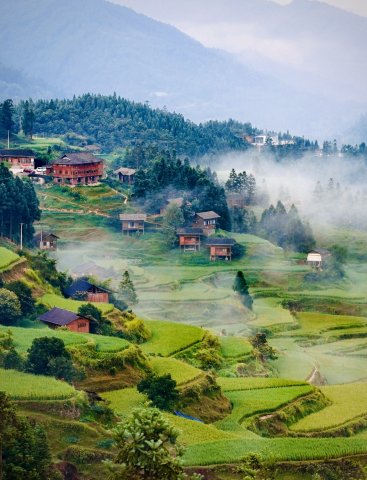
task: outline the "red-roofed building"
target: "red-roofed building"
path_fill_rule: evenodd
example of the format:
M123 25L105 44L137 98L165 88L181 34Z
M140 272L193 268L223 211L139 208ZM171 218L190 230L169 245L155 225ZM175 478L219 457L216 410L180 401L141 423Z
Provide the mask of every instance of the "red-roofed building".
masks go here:
M54 182L59 184L80 185L94 184L99 182L102 179L104 171L104 164L103 160L89 153L83 152L79 153L72 153L66 154L52 163L50 174L53 176Z

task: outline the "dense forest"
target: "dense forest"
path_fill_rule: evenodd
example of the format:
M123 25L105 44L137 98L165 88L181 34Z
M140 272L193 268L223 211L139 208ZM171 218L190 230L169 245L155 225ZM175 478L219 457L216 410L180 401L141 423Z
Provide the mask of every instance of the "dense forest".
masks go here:
M102 146L106 151L137 144L144 143L174 150L179 154L184 154L193 157L212 152L235 150L245 150L249 145L244 139L244 135L256 133L250 123L242 123L231 120L224 122L212 121L198 125L185 119L181 114L171 113L163 109L153 109L147 104L138 103L116 96L106 96L86 94L69 100L40 100L35 102L33 107L35 119L34 131L40 134L51 135L66 134L70 132L87 137L91 143L96 143ZM18 107L22 110L22 104Z
M0 163L0 235L9 238L14 241L19 242L20 236L20 224L23 224L23 242L30 244L33 238L34 232L33 225L34 221L40 219L40 211L38 207L38 200L33 186L29 180L22 180L18 177L14 177L7 167Z

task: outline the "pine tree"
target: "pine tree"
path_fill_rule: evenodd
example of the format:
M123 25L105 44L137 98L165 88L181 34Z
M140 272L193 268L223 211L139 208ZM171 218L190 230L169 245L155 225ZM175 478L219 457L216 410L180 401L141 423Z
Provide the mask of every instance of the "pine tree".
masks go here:
M122 279L119 285L119 290L122 297L125 302L130 306L130 305L134 305L138 303L138 298L132 281L130 278L129 272L126 270L123 274Z

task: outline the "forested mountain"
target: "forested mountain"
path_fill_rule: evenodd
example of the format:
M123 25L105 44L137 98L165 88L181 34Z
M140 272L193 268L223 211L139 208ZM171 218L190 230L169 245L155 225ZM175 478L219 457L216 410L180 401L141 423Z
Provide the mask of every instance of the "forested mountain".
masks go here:
M254 68L250 68L229 54L221 51L207 48L178 30L139 14L127 8L101 0L39 0L32 2L25 0L0 2L0 60L7 66L20 69L30 76L40 78L55 90L54 96L70 97L88 92L103 94L116 94L138 101L148 101L154 106L162 107L166 105L169 110L180 112L194 121L234 118L267 128L295 131L310 136L328 133L340 124L340 119L346 116L346 106L334 99L330 101L317 94L305 93L274 78L269 74L259 74Z
M41 80L37 78L32 78L25 74L20 70L14 68L10 68L0 63L0 101L11 98L16 102L27 97L41 97L46 98L52 96L51 93L56 94L56 90L47 85Z
M244 134L250 134L255 131L250 124L242 124L232 120L224 122L213 121L198 125L185 119L182 115L170 113L165 110L153 109L148 105L129 101L116 96L104 96L87 94L70 100L40 100L34 104L35 123L34 132L48 135L72 132L89 137L91 143L97 143L103 146L105 150L144 143L174 150L179 154L188 155L192 157L212 152L218 152L232 150L244 150L249 146L244 139Z

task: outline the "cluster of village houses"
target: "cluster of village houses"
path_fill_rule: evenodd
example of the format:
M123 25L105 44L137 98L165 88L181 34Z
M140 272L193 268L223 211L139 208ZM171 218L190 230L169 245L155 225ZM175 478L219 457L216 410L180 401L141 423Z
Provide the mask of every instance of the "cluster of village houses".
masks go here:
M7 162L14 173L22 175L26 174L36 178L50 176L55 184L75 186L96 184L104 177L104 160L88 152L72 153L65 154L45 167L35 167L35 155L32 150L24 149L2 149L0 153L0 161ZM203 246L209 248L210 260L214 261L219 260L232 261L232 250L235 243L234 239L214 236L220 216L215 211L197 212L191 226L178 229L177 234L179 242L179 248L184 252L199 252ZM72 331L89 333L90 329L90 320L82 316L60 308L54 308L39 317L40 320L52 328L65 327ZM68 298L82 298L88 302L109 302L110 291L94 284L84 279L76 279L65 293ZM122 233L126 235L135 234L144 234L147 221L147 215L143 213L122 213L120 217ZM42 250L56 250L59 237L53 233L40 231L35 238L35 245ZM130 185L134 183L135 169L121 167L113 173L122 183ZM321 268L322 262L330 253L326 251L314 250L308 254L307 262L315 268ZM183 199L171 199L168 203L176 203Z

